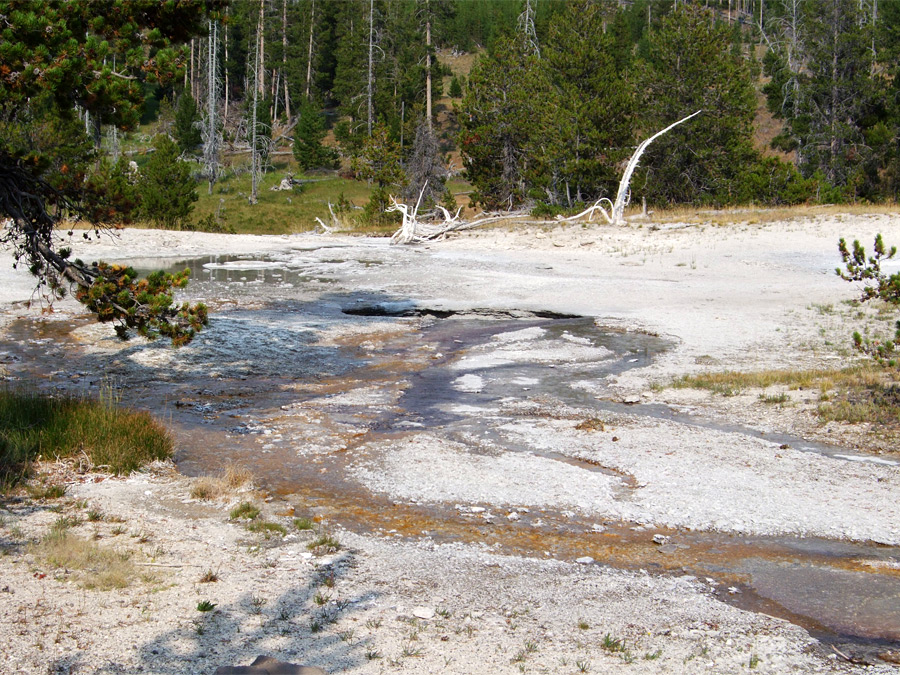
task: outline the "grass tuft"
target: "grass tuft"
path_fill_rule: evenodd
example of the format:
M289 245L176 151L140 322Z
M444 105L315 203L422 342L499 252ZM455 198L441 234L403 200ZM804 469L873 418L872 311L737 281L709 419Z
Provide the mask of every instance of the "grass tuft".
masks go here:
M0 486L11 487L27 476L30 464L39 456L46 458L67 458L84 454L95 467L101 467L116 474L127 474L152 461L166 459L173 454L173 442L163 427L146 412L127 410L118 406L115 397L105 397L101 400L78 397L53 398L25 391L0 391Z
M247 468L230 463L222 473L216 476L203 476L195 479L190 492L192 498L203 500L212 500L227 496L251 486L254 478L251 472Z
M260 509L252 503L247 501L242 502L231 510L230 515L231 520L243 519L254 520L260 515Z
M897 370L871 365L866 365L837 370L769 370L753 372L738 372L730 371L681 377L672 382L672 387L704 389L727 396L735 395L749 389L766 389L773 386L782 386L790 390L807 389L818 391L821 403L817 410L820 420L824 423L831 421L872 424L880 432L900 432L900 384L896 383ZM786 393L775 395L760 394L759 401L768 404L784 404L790 400Z
M307 548L319 555L336 552L341 548L340 542L334 537L325 532L322 532L313 540L307 544Z
M283 536L287 534L287 529L283 524L259 520L250 523L247 527L248 530L252 532L264 534L267 538L272 534L278 534Z
M69 533L70 523L61 523L59 519L52 527L50 532L35 548L36 555L48 564L61 569L79 571L79 583L87 589L108 590L126 588L139 574L128 553L115 551Z

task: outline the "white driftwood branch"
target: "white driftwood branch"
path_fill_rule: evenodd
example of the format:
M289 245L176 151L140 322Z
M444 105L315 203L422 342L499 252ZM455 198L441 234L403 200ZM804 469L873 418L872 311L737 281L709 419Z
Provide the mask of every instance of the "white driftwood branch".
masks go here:
M410 213L410 207L404 203L398 201L392 196L390 196L391 205L386 208L386 212L400 212L403 218L401 227L391 238L391 243L409 243L418 240L417 231L420 225L417 219L418 210L428 183L427 179L421 190L415 206Z
M577 220L585 215L592 217L594 211L598 210L610 224L618 225L624 223L624 210L630 200L630 181L642 155L648 146L655 140L677 126L701 113L703 110L698 110L663 129L643 141L636 149L627 165L620 182L616 199L614 203L607 198L602 198L587 210L575 216L562 220L567 221ZM600 204L605 201L610 204L610 212L606 211Z

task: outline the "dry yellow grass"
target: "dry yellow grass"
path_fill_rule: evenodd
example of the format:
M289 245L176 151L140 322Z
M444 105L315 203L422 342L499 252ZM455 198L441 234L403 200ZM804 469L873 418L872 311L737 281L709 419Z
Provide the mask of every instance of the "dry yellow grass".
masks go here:
M108 548L70 533L66 527L54 527L48 535L33 548L35 555L47 564L57 568L76 572L76 577L80 585L89 589L105 590L120 589L129 586L139 575L138 569L132 561L129 553Z
M895 433L900 427L900 386L897 381L897 371L872 365L863 365L839 370L767 370L755 372L739 372L729 371L680 377L670 384L675 388L687 388L704 389L726 396L738 395L749 389L766 389L773 386L781 386L791 390L802 389L819 390L818 416L822 422L837 421L872 424L876 433Z
M252 487L254 476L247 468L234 464L229 464L221 474L214 476L203 476L195 479L190 492L192 498L204 500L213 500L232 495L236 492Z
M646 223L679 223L721 225L738 224L755 224L791 220L800 218L872 215L897 213L897 203L884 203L886 204L802 205L769 208L748 206L718 209L691 207L676 207L668 209L654 209ZM640 215L640 207L633 207L626 211L626 218Z

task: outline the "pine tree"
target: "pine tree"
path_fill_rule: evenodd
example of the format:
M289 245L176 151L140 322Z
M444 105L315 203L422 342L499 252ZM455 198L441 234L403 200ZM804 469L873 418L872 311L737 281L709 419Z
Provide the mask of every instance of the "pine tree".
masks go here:
M359 178L373 182L374 188L370 199L365 208L365 215L368 221L374 223L382 223L394 220L391 214L386 214L385 210L389 204L389 198L393 189L401 188L406 178L401 165L399 147L391 139L386 125L378 122L373 128L372 136L366 139L360 156L354 159L353 166Z
M406 164L407 185L403 195L407 202L416 203L421 196L421 204L423 209L431 208L443 197L446 191L445 183L448 173L440 154L440 146L431 126L423 118L417 127L412 154Z
M633 96L631 87L623 78L617 67L613 35L603 32L605 20L601 6L590 0L576 0L569 3L551 27L543 52L550 76L558 93L558 105L553 115L553 132L547 143L554 174L553 186L558 199L571 206L573 202L614 195L618 185L619 163L630 155L633 136Z
M174 132L179 148L183 153L192 151L203 141L199 124L201 119L197 105L188 88L186 88L178 99L175 114L175 125Z
M141 198L141 216L158 227L168 229L178 229L184 227L198 197L189 164L179 159L179 150L177 145L165 135L159 135L154 139L153 146L154 151L142 172L139 187Z
M865 191L865 163L871 153L864 136L865 119L872 103L874 84L871 78L870 32L860 21L858 3L854 0L808 0L804 5L804 59L809 74L801 79L799 116L793 123L794 129L805 136L804 152L801 158L800 168L806 176L819 169L831 185L847 187L846 196L857 197L860 190Z
M642 135L648 135L697 110L704 110L703 114L661 138L650 147L642 161L644 175L635 180L636 188L653 203L729 203L740 170L759 159L752 146L752 124L755 113L755 94L747 62L731 52L731 31L726 26L715 23L709 13L681 5L651 31L647 55L638 63L635 80L640 101L639 108Z
M326 134L324 118L321 112L311 102L305 102L300 108L297 124L294 131L293 154L301 170L320 169L331 169L336 167L338 159L337 154L334 149L322 145L322 141Z
M472 200L491 208L510 208L522 202L531 189L539 189L546 181L546 167L541 163L545 157L540 145L550 134L548 117L555 105L553 90L537 57L525 50L521 42L511 39L499 41L493 55L480 58L471 71L467 91L459 109L460 131L459 143L468 179L474 185Z

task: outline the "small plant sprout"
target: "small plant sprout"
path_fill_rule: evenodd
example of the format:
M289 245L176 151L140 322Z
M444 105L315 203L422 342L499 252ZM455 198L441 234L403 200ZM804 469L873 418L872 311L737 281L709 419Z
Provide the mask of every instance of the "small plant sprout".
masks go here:
M307 548L319 555L337 552L342 547L337 539L325 532L320 534L312 541L307 544Z
M262 612L262 608L268 603L265 597L259 596L251 596L250 601L251 608L251 612L258 615Z
M382 656L378 650L370 649L365 652L366 659L371 661L382 658Z
M748 664L750 669L755 669L760 661L758 654L752 653L749 660L749 664Z
M423 649L420 647L414 647L410 644L408 644L403 647L401 654L402 657L417 657L423 655Z
M579 629L582 630L588 630L590 627L589 623L581 618L577 624Z
M576 666L580 673L586 673L590 671L590 662L586 660L576 660Z
M201 583L209 583L218 582L219 578L217 573L211 570L207 570L201 577L199 581Z
M615 653L616 652L625 652L625 643L623 639L618 639L614 638L607 632L602 639L601 646L604 650Z
M662 649L658 649L654 652L649 652L645 654L643 658L649 661L656 660L660 658L662 654Z
M330 599L330 595L324 594L318 591L313 598L316 605L321 606L327 604Z
M297 530L306 531L315 529L315 523L312 519L308 518L295 518L293 521L294 525Z
M346 642L352 645L354 635L354 631L351 629L349 629L338 634L341 641Z
M204 600L197 604L197 610L204 613L212 611L217 605L217 603L213 603L208 600Z

